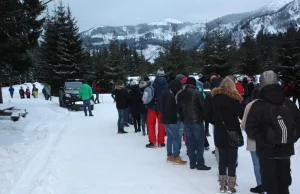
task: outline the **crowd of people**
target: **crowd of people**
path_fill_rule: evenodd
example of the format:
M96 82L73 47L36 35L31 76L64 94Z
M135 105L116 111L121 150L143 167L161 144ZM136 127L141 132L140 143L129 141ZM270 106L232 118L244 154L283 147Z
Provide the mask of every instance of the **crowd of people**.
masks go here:
M205 171L212 169L205 163L204 150L209 147L207 139L209 135L209 124L213 125L213 132L215 148L214 153L218 162L220 193L236 193L237 178L236 169L238 165L238 148L244 146L243 129L247 135L247 149L251 154L257 185L249 190L253 193L282 194L288 194L291 183L290 157L294 154L294 143L299 139L300 131L300 113L298 107L289 99L293 96L299 100L299 80L292 87L292 95L288 97L285 80L280 86L278 76L272 71L266 71L260 77L258 86L254 84L252 78L246 78L237 81L234 76L229 75L223 79L215 73L208 79L202 75L199 80L180 74L168 83L163 69L159 69L153 83L147 76L140 80L131 79L127 85L121 80L117 80L112 96L115 100L118 113L118 134L128 133L123 129L133 123L136 134L141 131L148 136L149 142L145 148L167 147L166 161L178 165L184 165L189 163L180 158L182 137L186 144L190 169ZM156 123L159 127L156 134ZM165 146L165 138L167 134L167 141Z

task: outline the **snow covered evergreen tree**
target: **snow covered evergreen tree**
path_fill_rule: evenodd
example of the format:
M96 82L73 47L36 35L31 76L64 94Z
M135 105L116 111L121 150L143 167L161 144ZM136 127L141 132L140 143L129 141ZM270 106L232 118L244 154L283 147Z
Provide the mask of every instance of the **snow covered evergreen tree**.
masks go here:
M109 80L111 79L115 80L122 79L120 80L125 80L126 74L122 58L122 55L120 51L119 44L117 39L114 39L110 41L110 44L108 50L108 57L106 61L106 63L104 67L104 72L106 76Z
M248 26L245 30L245 32L246 36L245 36L243 41L240 46L239 57L241 64L240 62L239 69L241 74L244 74L249 76L253 76L260 73L261 72L258 57L259 57L257 43L256 45L256 41L254 38L254 32L251 26Z

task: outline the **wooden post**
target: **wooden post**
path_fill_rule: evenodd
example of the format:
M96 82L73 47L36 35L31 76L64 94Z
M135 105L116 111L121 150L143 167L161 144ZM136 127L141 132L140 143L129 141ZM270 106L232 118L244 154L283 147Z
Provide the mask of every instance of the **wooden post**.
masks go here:
M2 87L0 85L0 104L3 104L2 89Z

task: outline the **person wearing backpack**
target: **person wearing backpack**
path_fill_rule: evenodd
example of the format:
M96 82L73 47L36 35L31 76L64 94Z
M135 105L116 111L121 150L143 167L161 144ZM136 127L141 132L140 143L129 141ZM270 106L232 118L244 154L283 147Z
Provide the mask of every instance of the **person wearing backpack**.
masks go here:
M295 83L294 84L293 99L293 101L295 104L298 99L298 106L300 106L300 76L297 76L297 79Z
M147 115L147 111L148 111L146 106L142 103L140 105L140 110L141 124L143 135L144 137L146 134L146 127ZM144 91L147 86L147 82L145 81L141 81L139 85L141 92L142 97L144 92ZM143 79L146 80L146 78ZM149 77L148 79L150 80Z
M148 111L147 120L148 132L149 144L146 145L147 148L154 148L156 144L160 147L165 147L165 130L163 125L160 120L161 115L160 104L162 93L168 86L165 76L165 72L162 68L158 70L157 75L154 81L151 86L147 87L144 92L143 98L143 102L146 106L147 104ZM157 120L158 122L158 134L156 137L156 130L155 130ZM150 100L145 100L145 99L149 99Z
M278 76L272 71L266 71L261 75L259 89L260 90L259 99L253 103L247 117L245 129L248 137L256 141L256 151L259 158L262 178L262 184L267 194L289 194L289 187L292 182L291 176L290 157L295 154L294 143L299 138L300 130L300 114L298 109L293 102L285 98L284 94L281 91L278 81Z

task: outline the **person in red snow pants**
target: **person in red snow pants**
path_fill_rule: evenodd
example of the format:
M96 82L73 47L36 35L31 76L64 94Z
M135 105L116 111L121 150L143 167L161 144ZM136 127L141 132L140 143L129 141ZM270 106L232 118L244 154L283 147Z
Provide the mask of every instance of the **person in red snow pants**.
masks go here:
M149 142L156 144L156 143L159 145L164 144L165 132L164 126L163 125L160 121L161 113L153 110L148 109L147 121L148 129L148 134ZM158 133L156 138L156 122L158 119Z

